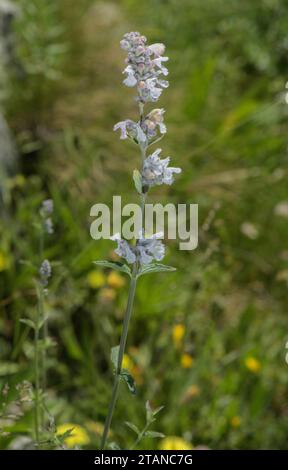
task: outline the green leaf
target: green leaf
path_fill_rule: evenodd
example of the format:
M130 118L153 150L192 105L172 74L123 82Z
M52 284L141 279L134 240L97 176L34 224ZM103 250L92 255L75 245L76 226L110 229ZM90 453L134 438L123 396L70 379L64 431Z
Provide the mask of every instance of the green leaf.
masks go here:
M118 359L120 346L119 345L114 347L111 350L111 360L115 368L116 369L117 369L118 363Z
M98 261L94 261L94 264L104 267L116 270L117 271L123 272L127 274L131 277L131 271L129 267L125 264L123 264L119 262L115 262L104 260L100 260Z
M137 426L130 422L126 421L125 424L128 427L135 432L138 436L140 435L140 431L137 427Z
M139 271L137 277L140 277L141 275L158 272L171 272L176 271L176 268L158 263L152 263L154 264L143 265Z
M0 377L10 375L12 375L19 372L21 369L21 365L20 365L16 363L8 362L3 362L3 360L0 364Z
M46 316L48 315L44 316L43 320L42 318L41 321L40 321L38 326L40 330L44 324L48 319L48 316Z
M146 431L144 434L145 437L154 438L164 438L165 436L164 434L159 432L153 431Z
M72 427L73 428L69 428L68 430L61 434L57 434L57 438L62 442L66 441L64 440L66 439L72 435L74 428Z
M109 443L108 447L112 450L121 450L121 448L117 443L113 442Z
M152 411L153 417L157 415L164 407L165 406L160 406L158 407L154 410Z
M130 392L134 395L136 394L136 390L135 381L131 374L126 369L122 369L120 376L126 383Z
M77 338L73 327L71 324L67 324L64 328L61 329L60 333L62 340L64 344L69 357L73 359L74 360L82 360L86 357L79 343Z
M133 172L133 178L135 186L136 189L139 194L142 194L142 178L140 173L136 168Z
M30 319L20 319L20 321L19 319L20 323L24 324L29 327L35 330L36 326L34 321Z
M54 347L58 344L52 338L48 337L45 339L46 340L42 339L38 341L38 346L39 350L43 351L48 349L52 347Z
M154 410L152 409L149 401L147 401L145 407L146 405L146 421L149 423L151 423L156 420L154 419L157 414L164 408L164 406L160 406L158 407Z
M149 422L152 420L153 420L153 411L150 404L149 400L147 400L145 405L146 409L146 421Z

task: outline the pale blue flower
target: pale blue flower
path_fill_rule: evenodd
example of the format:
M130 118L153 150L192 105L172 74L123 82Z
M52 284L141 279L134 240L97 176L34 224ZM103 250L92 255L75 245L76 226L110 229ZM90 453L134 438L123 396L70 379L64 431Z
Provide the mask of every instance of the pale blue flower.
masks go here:
M52 234L54 233L54 226L51 218L48 218L44 220L44 228L46 233L51 235Z
M43 227L44 231L48 234L52 234L54 231L53 223L51 217L50 217L53 213L54 208L54 204L52 199L48 199L43 201L40 209L40 214L43 220Z
M160 261L164 258L165 254L165 247L163 243L159 238L163 238L163 232L158 232L160 233L155 234L150 237L144 238L146 237L141 237L137 242L135 250L136 251L139 262L143 265L151 263L153 260Z
M142 124L142 128L144 131L146 135L148 140L150 140L157 135L157 129L159 129L160 134L165 134L167 130L164 121L164 115L165 111L162 107L162 109L155 109L150 112L145 118Z
M142 180L143 186L147 186L149 187L157 185L166 184L171 185L174 180L174 173L177 174L181 173L181 169L168 166L170 162L170 156L164 159L160 159L159 155L162 150L158 149L145 159L143 164L142 173Z
M165 247L160 238L163 238L163 233L161 232L146 238L141 234L135 246L131 246L127 241L121 238L119 233L115 234L110 240L116 241L118 245L115 253L126 260L128 264L132 264L138 261L141 265L148 264L154 260L158 261L162 260L165 254Z
M142 144L146 144L147 138L141 127L139 123L135 123L134 121L130 120L124 120L126 121L121 121L114 125L113 130L115 131L119 129L120 129L120 139L126 139L129 137L135 139L138 143Z
M54 209L54 204L52 199L47 199L42 202L42 205L40 210L41 216L45 218L46 217L52 214Z
M136 260L136 256L133 251L129 244L126 240L122 239L121 238L119 233L118 233L111 237L111 240L116 241L118 246L116 250L115 249L115 253L126 260L128 264L133 264Z
M52 271L50 263L46 258L42 263L39 270L40 278L41 282L43 286L47 286L48 284L48 279L51 277Z

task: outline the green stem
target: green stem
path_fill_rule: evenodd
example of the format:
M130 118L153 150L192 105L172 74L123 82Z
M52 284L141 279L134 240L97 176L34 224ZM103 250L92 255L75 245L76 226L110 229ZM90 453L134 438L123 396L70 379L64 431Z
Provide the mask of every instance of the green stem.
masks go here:
M34 411L35 433L35 439L38 445L39 443L39 432L40 412L39 414L40 408L40 390L39 367L39 323L41 316L41 309L40 305L39 296L41 295L38 290L38 302L36 318L35 323L34 349L34 370L35 378L34 376L35 384L35 406Z
M107 416L101 441L101 450L105 449L106 442L113 416L114 411L118 396L119 390L119 384L120 382L123 358L126 344L129 326L135 294L137 279L137 267L138 263L135 262L133 266L133 271L130 285L127 305L125 314L120 342L117 366L115 376L113 388ZM146 194L141 194L141 201L142 223L142 229L144 229L145 215L145 208ZM139 100L139 106L140 122L142 123L144 116L144 104ZM144 147L140 145L141 156L142 160L142 166L146 156L146 146Z
M40 374L41 382L41 386L43 393L45 393L47 382L47 376L46 369L47 371L46 362L46 345L48 334L48 328L47 321L44 321L45 310L44 307L44 297L43 288L41 285L39 292L39 298L38 300L40 308L40 317L43 324L42 338L43 340L43 347L41 353ZM40 235L39 245L40 263L42 263L44 257L44 253L45 231L42 224ZM41 421L43 426L45 416L45 412L43 408L41 415Z
M107 438L110 428L114 411L118 396L120 379L120 374L121 374L123 358L127 339L129 324L132 312L137 280L136 275L136 262L133 266L133 271L131 280L130 285L127 305L125 314L120 342L119 350L118 359L113 388L112 395L109 406L108 413L105 423L105 425L101 441L101 450L104 450L105 448Z
M42 390L45 391L46 385L46 352L45 347L42 349L41 356L41 380ZM44 249L44 229L42 225L40 235L39 245L40 265L43 261ZM43 293L43 289L41 285L40 289L38 301L40 305L41 315L40 317L42 322L44 321L44 312ZM43 327L43 343L44 347L45 345L47 333L47 326L46 328L44 324Z
M44 303L44 295L43 288L41 285L40 290L38 303L39 301L39 306L41 314L41 320L43 324L43 330L42 335L43 341L43 345L41 353L41 362L40 366L41 378L41 386L43 393L45 393L47 380L46 377L46 369L47 371L46 362L46 343L48 335L47 319L45 322L44 319L45 314ZM44 419L44 416L41 417Z
M136 448L139 443L140 443L146 432L149 428L151 423L149 422L147 422L144 428L140 433L132 446L131 446L130 450L136 449L135 448L135 446Z

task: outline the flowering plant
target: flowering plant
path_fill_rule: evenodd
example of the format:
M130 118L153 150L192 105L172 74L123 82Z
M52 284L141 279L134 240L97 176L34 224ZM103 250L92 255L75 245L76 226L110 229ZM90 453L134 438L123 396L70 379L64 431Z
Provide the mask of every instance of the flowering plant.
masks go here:
M157 101L163 90L168 87L169 82L160 77L168 75L168 71L164 64L168 61L168 57L164 56L165 46L159 43L148 45L146 37L137 32L131 32L124 35L120 43L122 49L127 52L126 67L123 72L126 76L123 82L127 87L136 87L137 92L136 97L139 109L139 120L135 122L129 119L117 123L114 127L114 131L120 130L120 139L129 139L139 146L141 157L141 170L134 170L133 177L136 189L140 196L141 201L142 225L138 238L134 245L130 244L117 233L111 238L118 244L114 252L128 262L123 264L106 261L95 261L96 264L124 272L131 277L128 299L119 346L112 348L111 358L115 368L115 376L112 396L102 438L101 446L104 450L118 395L120 379L124 380L133 394L135 390L134 380L128 371L122 368L123 359L127 338L129 324L133 306L137 280L143 274L160 271L175 271L173 267L157 263L165 257L165 247L162 241L163 233L158 233L151 236L146 236L144 228L145 214L145 202L150 188L156 185L166 184L171 185L174 180L174 175L181 172L180 168L169 167L170 157L160 159L161 148L159 148L147 156L148 147L161 139L166 132L166 126L164 122L164 109L154 109L147 114L143 113L145 104Z

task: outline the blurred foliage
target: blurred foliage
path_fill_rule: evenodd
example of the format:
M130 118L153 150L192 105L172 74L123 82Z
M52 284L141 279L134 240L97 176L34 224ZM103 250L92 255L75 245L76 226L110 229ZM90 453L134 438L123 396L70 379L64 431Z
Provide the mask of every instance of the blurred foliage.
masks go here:
M151 200L198 203L201 229L199 247L194 252L180 252L176 243L169 243L165 263L177 267L177 273L160 273L140 278L129 340L126 362L135 378L138 392L134 398L123 384L110 439L127 449L136 437L125 425L126 420L141 429L145 426L145 402L149 399L153 407L164 406L155 427L174 441L212 448L287 448L287 366L285 359L288 324L286 312L288 275L287 106L284 95L287 76L288 16L286 0L262 0L251 2L216 0L153 0L91 1L73 2L66 0L17 0L19 11L14 21L14 46L12 60L6 65L1 94L3 107L21 153L19 172L6 181L10 196L9 202L1 208L0 287L0 387L9 384L9 400L15 401L16 385L26 380L33 383L31 332L18 318L34 316L36 297L33 279L40 263L35 223L42 200L51 196L55 205L55 233L45 245L45 256L52 261L53 275L47 304L50 334L55 344L49 351L49 390L47 404L58 425L80 425L83 447L97 448L109 401L113 377L109 350L118 343L127 294L127 278L113 279L108 270L103 273L92 264L93 260L113 257L111 241L94 242L89 236L90 208L97 201L112 203L112 195L122 194L124 203L136 200L131 174L137 163L134 146L119 141L112 131L114 122L137 115L130 91L121 85L123 57L118 45L125 31L140 30L153 42L165 42L170 60L170 88L163 95L160 105L165 107L168 132L162 147L184 171L173 187L155 191ZM29 436L32 424L31 410L28 405L21 416L4 423L0 408L0 427L6 434L0 438L0 448L12 447L17 435ZM159 441L147 437L139 444L145 448L157 448ZM6 409L8 400L1 395L1 406Z

